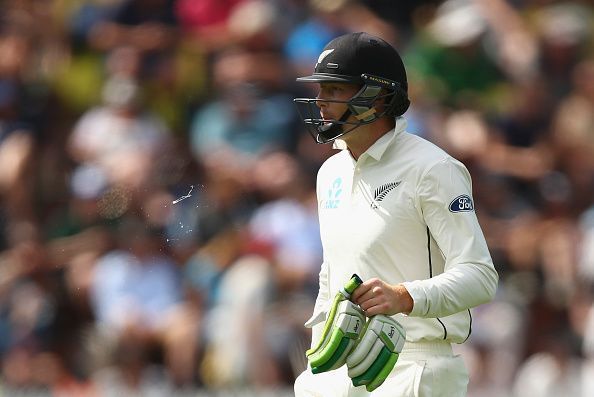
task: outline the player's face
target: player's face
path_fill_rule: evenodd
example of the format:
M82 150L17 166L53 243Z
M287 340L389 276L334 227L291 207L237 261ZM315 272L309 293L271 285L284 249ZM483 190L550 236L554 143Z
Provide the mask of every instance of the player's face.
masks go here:
M336 120L341 118L341 117L347 109L347 101L355 95L359 91L360 87L354 84L340 83L321 83L319 92L317 98L321 100L316 103L320 110L321 115L324 120ZM342 101L346 103L338 103L332 101Z

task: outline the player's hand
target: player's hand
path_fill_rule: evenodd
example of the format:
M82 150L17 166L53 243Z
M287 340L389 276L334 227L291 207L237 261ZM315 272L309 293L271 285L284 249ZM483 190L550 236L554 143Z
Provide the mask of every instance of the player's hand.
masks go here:
M403 285L391 285L377 278L372 278L362 283L352 294L351 300L359 305L369 317L380 314L391 315L399 313L409 314L413 308L413 299Z

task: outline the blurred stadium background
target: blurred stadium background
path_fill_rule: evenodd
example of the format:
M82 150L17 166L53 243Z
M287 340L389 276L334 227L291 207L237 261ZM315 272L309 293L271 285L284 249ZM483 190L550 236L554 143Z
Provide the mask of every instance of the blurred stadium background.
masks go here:
M312 310L321 258L314 189L316 169L333 151L329 146L316 146L301 126L291 98L314 94L293 82L296 76L310 72L324 44L341 33L364 30L383 37L399 49L407 65L412 106L407 114L409 130L440 145L465 163L473 175L476 208L501 278L496 300L473 311L473 332L468 342L455 349L465 357L472 376L468 396L496 397L594 396L594 7L592 1L512 0L393 1L389 0L3 0L0 15L0 396L290 396L294 378L305 366L303 353L310 337L302 325Z

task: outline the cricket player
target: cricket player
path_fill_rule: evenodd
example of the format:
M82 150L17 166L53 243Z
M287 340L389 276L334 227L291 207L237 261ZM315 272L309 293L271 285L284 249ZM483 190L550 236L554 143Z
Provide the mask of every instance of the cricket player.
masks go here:
M340 150L322 164L317 177L317 197L324 258L319 276L319 290L312 316L305 325L312 328L312 348L322 346L328 337L325 327L335 297L340 291L354 305L369 319L381 316L402 327L403 346L395 364L371 392L352 378L349 356L345 353L347 364L330 370L310 365L295 381L296 397L367 396L413 397L434 396L454 397L467 395L468 374L461 357L453 354L451 343L463 343L471 334L472 318L470 308L490 301L495 295L498 277L475 213L470 175L464 165L433 144L406 131L407 123L403 116L409 105L405 67L397 51L381 38L360 32L343 35L331 41L319 56L313 75L297 78L300 82L320 84L317 98L299 98L295 100L306 127L317 143L331 143ZM354 291L344 292L344 283L356 273L362 282ZM342 305L331 312L333 317L340 315ZM367 338L378 338L376 333ZM358 351L359 356L369 353Z

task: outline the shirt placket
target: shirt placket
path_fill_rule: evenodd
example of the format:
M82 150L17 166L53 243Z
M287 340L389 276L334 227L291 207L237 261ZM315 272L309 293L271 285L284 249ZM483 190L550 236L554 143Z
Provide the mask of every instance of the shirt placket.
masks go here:
M361 204L361 200L364 200L364 187L362 182L362 178L365 170L366 156L362 156L355 162L353 170L352 187L351 192L352 204L353 209L358 208Z

